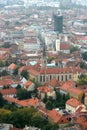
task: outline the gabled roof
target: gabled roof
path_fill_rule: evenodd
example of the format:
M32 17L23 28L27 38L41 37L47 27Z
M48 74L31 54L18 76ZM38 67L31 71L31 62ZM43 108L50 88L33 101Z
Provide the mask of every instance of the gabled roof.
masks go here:
M34 83L28 80L29 81L25 82L24 86L27 88L32 84Z
M61 43L60 46L60 50L69 50L70 48L69 44L65 43Z
M72 69L70 68L62 68L54 67L56 68L52 67L54 68L46 68L46 71L45 69L41 69L40 72L40 74L45 74L43 73L50 74L55 74L68 73L72 73Z
M47 86L40 86L42 87L38 87L37 90L43 93L46 93L54 91L53 90Z
M60 82L55 78L51 79L51 80L48 84L54 87L59 87L60 86Z
M8 86L12 84L13 84L13 80L9 79L4 79L0 80L0 86Z
M28 71L30 72L29 73L35 76L38 76L39 72L33 69L32 69Z
M10 64L8 68L12 70L14 70L16 68L16 64L12 63L13 64Z
M68 122L66 118L60 113L56 110L54 109L48 112L48 117L54 122L59 124L59 123L63 123L63 124ZM62 122L62 121L63 121L64 122Z
M6 95L12 95L17 93L17 90L14 88L8 88L10 89L6 89L0 90L0 92L3 96Z
M68 93L73 93L74 95L78 95L84 92L77 87L75 87L76 85L76 83L72 81L69 80L65 82L60 89Z
M20 100L17 104L24 107L27 106L31 106L35 107L37 104L41 102L38 98L32 98L30 99Z
M60 89L63 90L68 91L70 88L75 87L76 83L70 80L67 80L62 86Z
M71 106L76 108L80 105L82 105L82 103L76 99L74 98L72 98L70 99L65 103Z

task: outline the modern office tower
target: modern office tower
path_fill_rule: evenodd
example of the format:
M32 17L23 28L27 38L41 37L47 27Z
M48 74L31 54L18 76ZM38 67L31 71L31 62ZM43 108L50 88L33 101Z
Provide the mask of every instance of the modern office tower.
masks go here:
M62 33L63 31L63 17L60 11L58 11L58 12L53 14L54 24L54 31L56 31L58 33Z

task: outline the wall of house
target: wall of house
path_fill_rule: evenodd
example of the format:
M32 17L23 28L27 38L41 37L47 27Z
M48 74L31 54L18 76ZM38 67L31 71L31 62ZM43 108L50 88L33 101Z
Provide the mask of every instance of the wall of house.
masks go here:
M33 91L35 88L35 86L33 82L27 89L29 91Z
M60 81L65 81L73 79L73 74L71 73L62 73L60 74L45 74L47 75L43 74L40 74L38 78L38 82L41 82L39 83L44 84L45 82L49 82L52 78L55 78Z
M71 106L67 104L66 105L66 110L70 111L72 113L76 111L76 108Z
M48 98L51 97L54 99L56 99L56 95L55 91L51 91L53 92L48 92L47 95Z

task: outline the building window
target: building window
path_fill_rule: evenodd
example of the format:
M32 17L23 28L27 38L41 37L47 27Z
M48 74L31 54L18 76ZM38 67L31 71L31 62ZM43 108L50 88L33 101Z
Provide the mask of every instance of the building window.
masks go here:
M59 75L57 78L59 82Z
M66 74L65 79L67 82L67 76Z
M43 77L43 82L45 82L45 74Z
M50 75L50 81L52 79L52 75Z
M63 81L63 74L61 77L61 81Z
M69 79L71 79L71 75L69 75Z
M40 75L40 82L42 82L42 75Z

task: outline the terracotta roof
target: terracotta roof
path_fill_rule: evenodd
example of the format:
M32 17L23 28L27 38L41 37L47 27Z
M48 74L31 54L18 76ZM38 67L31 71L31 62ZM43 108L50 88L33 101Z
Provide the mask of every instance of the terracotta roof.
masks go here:
M72 69L70 68L60 68L57 67L53 68L46 68L46 70L45 69L41 69L40 72L40 74L44 74L46 72L46 74L53 74L66 73L72 73Z
M51 79L51 81L49 82L49 86L50 85L54 87L59 87L60 86L60 82L57 80L55 79L57 78L55 78Z
M0 86L8 86L12 84L13 84L13 80L9 79L4 79L0 80Z
M60 113L56 110L54 109L48 112L48 114L49 118L54 122L59 124L60 123L67 123L68 122L66 118ZM64 121L64 122L61 121L65 120Z
M12 97L5 96L4 99L11 103L14 103L23 107L30 106L31 106L35 107L38 103L43 102L37 98L26 99L24 100L19 100L15 98L10 98Z
M34 83L30 81L28 81L24 84L26 88L30 86L30 85Z
M4 96L4 99L9 102L11 103L15 103L18 104L16 103L20 101L15 98L10 97L8 96Z
M83 94L83 90L81 90L78 88L71 88L67 91L73 93L75 95Z
M80 105L82 105L82 103L76 99L74 98L72 98L70 99L65 103L71 106L76 108Z
M10 89L6 89L0 90L0 92L3 96L6 95L10 95L18 93L17 92L15 88L8 88Z
M82 130L87 130L87 118L84 116L78 116L80 117L76 116L78 117L74 120L74 123L77 123L81 126Z
M13 63L9 65L11 66L7 67L12 70L14 70L16 68L16 64Z
M20 74L23 70L27 70L28 71L30 69L34 69L34 66L23 66L19 68L19 70Z
M35 76L38 76L39 72L35 70L31 69L30 71L29 69L29 73Z
M8 76L2 76L1 78L2 80L7 79L12 79L12 76L10 75L6 75Z
M86 73L86 70L83 69L78 66L77 67L73 67L72 70L73 73L83 73L81 74Z
M42 87L38 87L37 90L44 93L52 92L53 90L47 86L40 86Z
M75 87L76 83L70 80L68 80L62 85L61 90L65 90L65 91L69 90L69 88Z
M4 55L0 55L0 60L5 60L5 56Z
M69 44L64 43L60 43L60 50L69 50L70 47Z
M33 106L33 107L37 105L37 104L41 102L38 98L30 98L32 99L20 100L17 104L24 107L27 106Z

